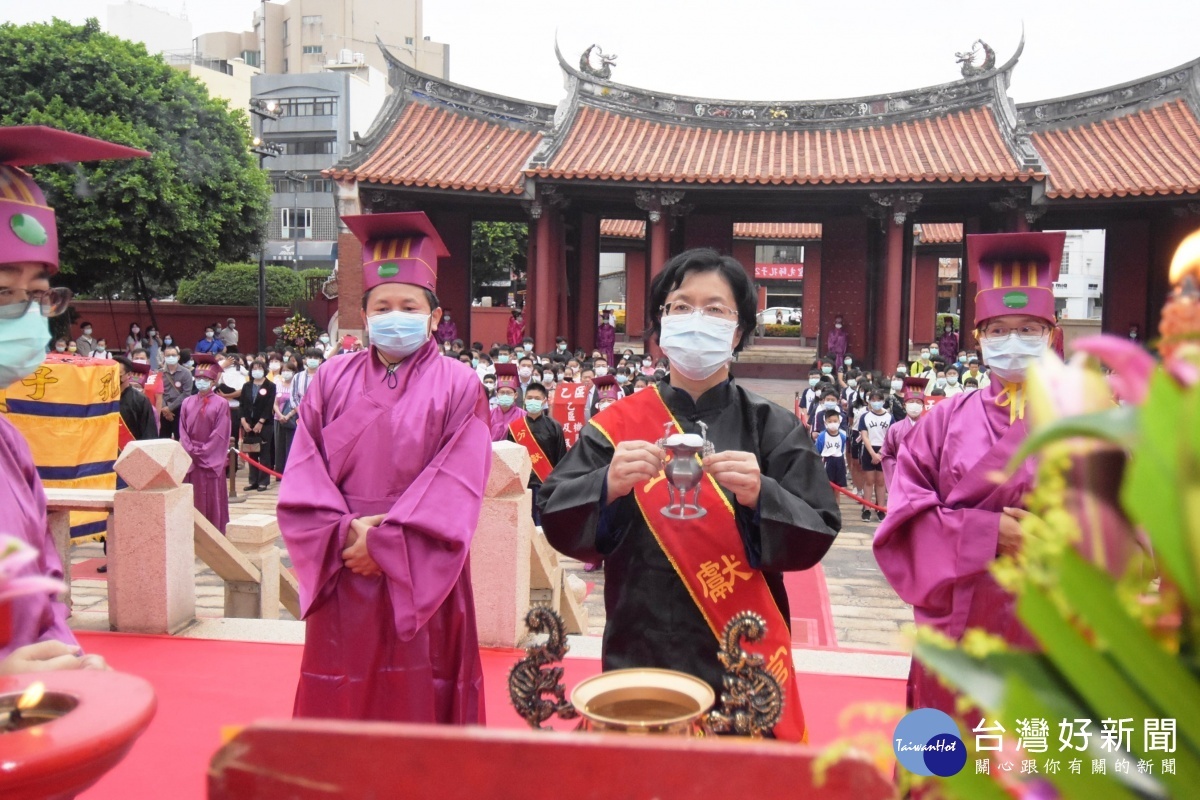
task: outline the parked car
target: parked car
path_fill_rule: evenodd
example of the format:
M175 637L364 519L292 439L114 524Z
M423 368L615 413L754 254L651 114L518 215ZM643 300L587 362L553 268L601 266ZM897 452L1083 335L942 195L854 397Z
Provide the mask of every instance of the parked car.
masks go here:
M619 326L623 326L626 319L625 303L619 302L608 302L599 304L599 313L602 314L606 311L613 311L614 320L614 325Z
M782 324L793 325L801 325L802 315L801 309L785 307L770 307L758 313L758 322L763 325L780 324L779 320L781 315L783 321Z

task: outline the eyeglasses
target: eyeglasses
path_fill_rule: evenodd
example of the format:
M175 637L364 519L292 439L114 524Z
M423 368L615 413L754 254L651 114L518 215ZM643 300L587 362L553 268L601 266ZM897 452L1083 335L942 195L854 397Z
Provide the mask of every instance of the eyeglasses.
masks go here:
M738 315L736 310L722 304L714 303L699 308L683 301L668 302L659 308L664 316L684 316L692 314L698 311L709 317L724 319L736 319Z
M981 338L986 341L996 342L1006 339L1012 334L1016 334L1019 340L1027 342L1036 342L1044 336L1048 330L1046 326L1037 323L1013 327L998 325L989 325L981 332Z
M23 317L33 303L38 303L43 317L54 317L64 313L73 295L71 290L64 287L28 292L23 289L0 288L0 319L14 319ZM25 300L17 299L17 292L25 295Z

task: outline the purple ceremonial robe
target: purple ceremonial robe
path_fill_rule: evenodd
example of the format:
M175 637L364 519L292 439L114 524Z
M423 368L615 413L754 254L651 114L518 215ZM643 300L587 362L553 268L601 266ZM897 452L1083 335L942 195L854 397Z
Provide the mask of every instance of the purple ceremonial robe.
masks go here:
M996 556L1001 511L1005 507L1020 507L1033 482L1033 465L1028 461L1004 484L995 483L992 473L1003 469L1027 434L1025 420L1010 425L1010 408L994 404L1001 387L999 381L982 390L956 396L937 404L908 435L898 455L888 497L888 514L874 536L874 553L880 568L900 597L914 607L915 622L932 626L956 641L968 627L984 629L1021 648L1037 645L1016 617L1015 599L998 585L986 570ZM914 659L909 678L909 704L911 708L934 707L954 715L954 696Z
M599 323L596 335L596 349L600 351L605 357L610 365L614 360L615 328L613 325L606 323Z
M959 338L957 334L952 331L943 333L939 340L939 354L941 358L945 359L946 364L950 364L954 363L957 357L959 346Z
M490 410L490 429L491 441L495 442L504 441L507 436L508 426L513 422L526 416L526 411L515 404L507 410L498 406Z
M319 369L307 394L280 491L277 513L281 531L294 565L307 632L294 713L299 717L463 724L484 722L483 681L468 557L491 464L487 398L471 367L442 356L432 339L400 364L390 379L373 348L329 360ZM342 562L352 519L383 514L386 519L367 533L367 550L383 574L370 577L355 574Z
M443 344L447 342L451 342L458 337L457 327L455 323L443 317L443 318L434 332L434 337L439 344Z
M840 367L848 349L848 336L845 329L830 328L827 338L827 353L832 354L836 364Z
M229 519L226 473L230 438L230 410L226 400L211 393L188 396L182 403L179 416L179 441L193 461L185 480L193 486L195 507L223 534Z
M4 521L0 531L16 537L39 551L39 557L19 570L14 577L43 576L60 579L64 576L63 567L47 525L46 497L29 448L21 433L0 414L0 518ZM74 645L78 644L66 621L69 611L52 593L39 593L19 596L5 602L11 621L11 633L6 645L0 637L0 660L19 647L51 639Z
M888 427L880 453L882 470L884 475L885 488L890 489L895 469L896 460L902 444L911 431L915 428L916 424L911 418L906 418Z

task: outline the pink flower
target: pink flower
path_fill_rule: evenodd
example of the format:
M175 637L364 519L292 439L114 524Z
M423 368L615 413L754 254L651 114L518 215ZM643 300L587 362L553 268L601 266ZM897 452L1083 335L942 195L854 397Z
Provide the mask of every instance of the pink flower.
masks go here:
M1109 384L1118 400L1131 404L1141 404L1145 399L1150 378L1156 364L1154 357L1139 345L1127 339L1110 335L1097 335L1076 339L1073 346L1075 351L1094 357L1112 371L1109 377Z
M52 593L61 591L66 587L61 581L40 575L21 575L22 570L37 559L39 554L37 550L23 541L10 535L0 534L0 603L26 594Z

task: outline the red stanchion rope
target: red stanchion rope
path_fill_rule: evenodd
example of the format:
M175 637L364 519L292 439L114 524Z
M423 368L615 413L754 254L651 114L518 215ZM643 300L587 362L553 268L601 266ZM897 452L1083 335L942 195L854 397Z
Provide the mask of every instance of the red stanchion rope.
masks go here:
M246 462L262 471L267 473L276 478L282 479L283 475L263 465L239 450L235 447L231 447L229 451L236 453L240 459Z
M841 486L834 483L830 482L830 486L836 491L847 496L867 508L880 512L887 512L886 507L882 507L873 503Z

